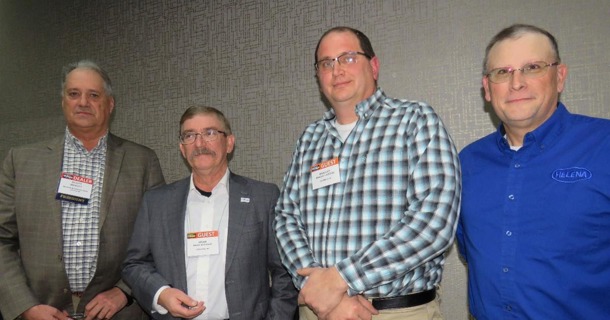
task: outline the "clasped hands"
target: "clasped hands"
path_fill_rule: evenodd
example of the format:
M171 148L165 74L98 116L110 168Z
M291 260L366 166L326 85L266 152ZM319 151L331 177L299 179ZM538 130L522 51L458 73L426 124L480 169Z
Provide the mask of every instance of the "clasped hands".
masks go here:
M348 286L335 267L329 268L306 268L300 269L296 272L301 276L308 277L299 294L299 304L305 304L314 311L320 320L371 320L373 315L379 314L378 312L367 299L361 295L351 296L347 295Z
M98 294L85 307L85 320L110 319L127 304L127 298L125 295L119 288L116 287ZM28 320L64 320L71 319L67 311L61 311L49 305L41 305L32 306L21 315L21 319Z

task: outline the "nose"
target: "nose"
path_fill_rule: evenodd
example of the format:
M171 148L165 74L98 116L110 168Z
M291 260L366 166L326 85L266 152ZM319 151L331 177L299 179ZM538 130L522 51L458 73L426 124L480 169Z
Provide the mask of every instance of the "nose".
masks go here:
M201 146L208 142L204 139L202 134L198 134L195 137L195 139L194 144L197 146Z
M81 94L80 96L79 103L81 106L85 106L88 105L88 96L85 94Z
M343 73L344 72L343 67L339 62L340 61L336 60L334 62L332 71L333 75L338 75Z
M516 69L511 73L510 82L511 88L514 90L518 90L524 87L525 85L525 78L521 70L520 69Z

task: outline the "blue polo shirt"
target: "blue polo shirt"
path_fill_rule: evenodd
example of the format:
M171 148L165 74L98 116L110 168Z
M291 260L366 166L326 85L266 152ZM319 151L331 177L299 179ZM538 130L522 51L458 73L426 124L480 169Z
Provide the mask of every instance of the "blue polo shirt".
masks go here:
M492 319L610 319L610 120L570 114L560 102L553 115L538 128L525 136L522 148L517 151L511 150L505 138L502 126L497 131L467 146L461 153L463 188L461 214L457 232L457 239L461 254L468 264L468 286L470 311L477 320Z

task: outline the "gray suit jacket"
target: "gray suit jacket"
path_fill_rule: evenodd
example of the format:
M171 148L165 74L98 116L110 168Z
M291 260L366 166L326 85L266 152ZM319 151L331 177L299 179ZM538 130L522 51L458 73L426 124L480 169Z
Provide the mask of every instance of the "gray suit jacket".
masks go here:
M72 309L71 293L62 258L62 217L60 201L55 200L61 169L64 135L48 141L11 149L4 161L0 178L0 308L5 319L14 319L30 307L41 303L51 305L61 310ZM165 183L155 151L110 134L108 138L106 165L99 225L100 229L99 248L96 273L85 291L78 308L81 312L89 301L99 293L117 286L130 293L129 288L121 280L121 267L143 193L147 190ZM113 319L131 320L146 317L136 303L120 311Z
M229 180L229 222L225 274L226 297L231 320L275 319L280 320L292 319L297 307L297 293L286 270L282 266L271 229L274 213L274 207L279 195L278 186L257 181L231 173ZM123 270L123 278L132 288L134 296L145 309L151 310L154 296L160 287L168 285L188 293L185 262L184 224L190 176L172 184L147 192L141 206ZM161 315L154 312L154 319L176 319L169 315ZM249 197L249 202L241 201Z

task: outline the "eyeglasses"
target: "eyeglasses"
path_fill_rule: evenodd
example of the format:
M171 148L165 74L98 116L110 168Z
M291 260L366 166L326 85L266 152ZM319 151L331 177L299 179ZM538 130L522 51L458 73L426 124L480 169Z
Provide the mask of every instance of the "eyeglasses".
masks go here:
M205 130L201 132L185 132L179 136L180 142L185 145L194 143L199 135L202 139L207 142L215 141L221 135L227 136L226 132L210 128Z
M361 55L368 59L372 59L369 55L363 52L348 51L350 52L345 52L335 58L331 59L325 59L317 61L314 65L316 69L321 72L328 72L332 71L334 67L335 61L342 65L350 65L354 64L358 62L358 56Z
M527 78L537 78L543 76L547 71L549 67L558 66L560 62L549 63L542 61L537 62L527 63L523 67L514 69L511 67L495 68L485 74L486 77L492 82L497 84L502 83L509 81L511 77L514 73L517 70L521 71L522 75Z

